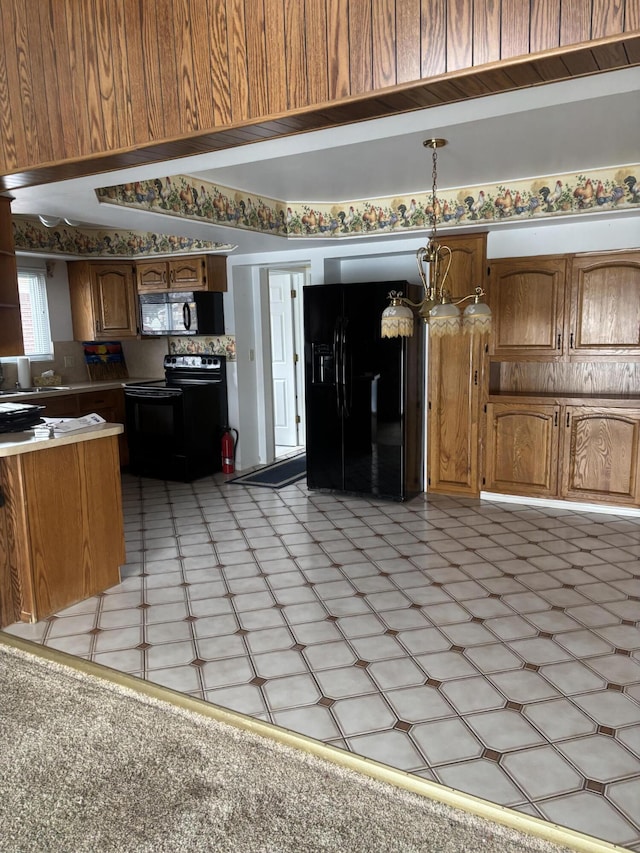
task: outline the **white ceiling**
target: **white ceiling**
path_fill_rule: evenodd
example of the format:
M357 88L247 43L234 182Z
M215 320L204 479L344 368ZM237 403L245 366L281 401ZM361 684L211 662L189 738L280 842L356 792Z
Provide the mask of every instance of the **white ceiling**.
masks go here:
M97 187L177 174L188 174L224 186L283 201L336 202L423 192L431 190L431 152L422 146L423 139L434 136L448 139L448 145L438 153L438 190L449 189L640 163L640 67L563 82L290 137L148 166L13 191L12 213L57 215L101 227L171 233L238 245L237 253L282 251L285 239L98 203L94 191ZM318 245L318 240L295 240L295 247Z

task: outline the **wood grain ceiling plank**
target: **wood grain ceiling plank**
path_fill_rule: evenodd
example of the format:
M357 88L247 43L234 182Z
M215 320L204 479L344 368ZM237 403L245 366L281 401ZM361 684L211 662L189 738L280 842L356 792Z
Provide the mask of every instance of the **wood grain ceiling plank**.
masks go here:
M198 127L203 128L215 126L215 120L213 104L214 98L212 83L213 75L213 63L217 53L207 48L209 41L209 32L208 9L207 3L200 0L191 0L190 7L191 30L193 34L194 44L192 54L194 113Z
M305 32L308 105L325 103L328 99L328 68L329 64L327 34L327 13L325 0L304 0L305 16Z
M52 11L50 2L38 2L34 11L37 21L34 19L33 25L39 34L39 41L38 50L41 54L42 74L41 80L44 82L51 74L52 70L56 68L56 51L52 21ZM41 122L47 124L49 134L50 150L50 159L54 161L66 157L65 140L65 133L62 118L62 105L57 100L46 96L48 92L45 85L40 86L44 96L43 112ZM34 68L32 63L32 73Z
M192 8L198 5L197 0L182 0L177 3L172 3L174 10L174 38L177 74L177 84L179 111L179 123L182 128L182 132L191 133L206 127L201 121L197 106L196 83L196 77L194 67L194 48L196 53L202 52L198 42L199 33L193 27Z
M446 35L447 29L446 6L446 0L421 0L421 66L422 70L421 77L426 79L440 75L447 71L447 50Z
M297 0L285 0L285 34L286 56L286 73L288 93L288 110L294 110L308 105L307 73L305 57L306 44L305 37L304 4Z
M501 30L501 0L476 0L473 24L473 64L476 66L500 60Z
M5 31L5 46L16 58L16 65L12 66L9 87L13 115L17 120L22 122L24 134L20 140L24 147L23 155L26 153L37 160L39 156L40 148L38 141L38 122L34 99L30 60L30 48L28 34L28 23L29 17L25 4L18 1L6 4L7 8L3 12L3 27ZM48 153L45 147L43 151L45 161Z
M560 41L560 0L531 0L530 13L530 26L529 47L531 54L559 47Z
M231 88L229 68L229 38L227 20L227 9L226 4L217 0L205 0L209 25L208 30L208 52L211 57L211 80L214 122L213 126L220 127L230 124L232 120L231 97Z
M378 90L395 85L397 81L396 40L395 0L376 0L372 20L372 71L373 89Z
M562 0L560 22L560 45L564 46L589 41L591 37L591 0Z
M373 72L372 31L372 13L371 0L349 0L349 47L350 69L350 94L355 95L370 92L372 88ZM344 57L338 57L339 62Z
M448 0L446 7L446 71L450 72L473 66L473 0Z
M143 71L144 93L143 113L147 113L148 134L145 139L160 139L169 135L175 135L176 131L167 135L165 131L164 103L177 103L176 78L167 83L167 91L163 92L163 69L175 62L175 54L165 59L160 53L162 43L158 43L158 34L157 23L158 11L155 0L139 0L142 54L141 63ZM172 33L162 24L161 32L166 32L168 39ZM169 117L168 124L173 127L176 123Z
M249 116L249 98L247 69L245 14L245 0L226 0L228 43L228 52L231 114L231 122L236 123L247 121Z
M145 44L145 54L150 50L154 56L148 56L145 68L147 92L152 87L157 87L157 119L163 130L158 138L186 135L194 129L192 123L193 116L188 114L191 106L185 99L184 82L180 65L182 48L182 34L185 24L181 2L174 6L172 0L154 0L155 7L155 15L147 20L148 30L148 37ZM154 28L156 33L154 43L153 38Z
M131 66L128 45L128 39L130 31L129 22L126 16L126 3L119 3L111 6L111 16L110 20L112 47L114 59L112 64L114 79L114 90L116 97L117 118L119 129L120 147L127 148L135 144L135 123L132 100Z
M624 31L625 4L624 0L592 0L592 13L591 36L594 39L598 39Z
M530 51L529 38L530 26L528 25L530 12L529 0L502 0L502 9L500 37L501 50L499 59L504 60L514 57L527 55Z
M350 68L351 60L349 46L349 18L344 13L343 0L326 0L327 16L327 52L331 60L328 64L328 100L332 101L341 99L350 95ZM339 57L339 61L334 60Z
M264 0L265 16L266 65L268 80L268 99L269 103L268 114L273 115L287 111L288 100L286 68L286 56L284 10L283 0Z
M127 143L123 141L122 124L119 119L118 110L118 99L123 97L125 92L116 90L114 68L122 63L120 52L120 45L112 43L112 22L111 13L113 4L103 0L93 0L93 20L90 24L93 36L95 55L96 93L99 100L99 115L101 119L103 147L109 150L123 147Z
M421 75L420 57L421 53L421 29L417 24L420 20L420 0L401 0L396 6L395 10L396 20L396 78L398 83L408 82L420 79Z
M265 9L263 0L252 0L249 14L245 14L245 26L247 50L247 68L248 78L251 82L249 89L249 118L255 118L269 114L269 90L271 86L271 81L267 64L265 24Z

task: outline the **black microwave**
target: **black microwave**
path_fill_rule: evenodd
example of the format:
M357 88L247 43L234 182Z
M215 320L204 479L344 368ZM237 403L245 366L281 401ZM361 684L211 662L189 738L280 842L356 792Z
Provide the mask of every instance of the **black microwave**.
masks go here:
M139 294L140 324L141 335L224 335L223 293L219 292L190 292L165 292Z

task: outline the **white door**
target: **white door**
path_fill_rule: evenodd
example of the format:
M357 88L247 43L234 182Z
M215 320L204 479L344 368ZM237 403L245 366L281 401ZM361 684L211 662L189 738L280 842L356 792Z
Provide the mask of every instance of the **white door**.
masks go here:
M270 320L272 360L274 429L275 446L295 446L299 445L298 436L295 370L295 352L292 275L287 272L269 271Z

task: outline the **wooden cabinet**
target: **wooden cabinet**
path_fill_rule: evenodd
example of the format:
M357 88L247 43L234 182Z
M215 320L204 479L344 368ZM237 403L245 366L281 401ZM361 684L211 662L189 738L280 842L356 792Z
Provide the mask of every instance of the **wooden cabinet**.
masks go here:
M639 461L640 439L640 409L629 409L567 406L563 417L562 440L563 448L562 459L561 497L590 501L595 500L632 505L640 503L640 478Z
M603 406L508 402L487 404L487 445L484 489L493 492L551 498L558 497L584 501L637 506L640 502L640 409Z
M14 246L11 213L11 198L7 196L0 196L0 357L20 355L24 353L16 261Z
M557 495L558 471L558 430L560 414L560 406L527 404L498 404L487 404L487 424L485 490L504 493L550 497Z
M640 251L575 256L572 264L569 345L571 355L586 358L609 356L622 360L640 356Z
M490 304L492 308L494 327L489 351L494 358L509 360L590 360L608 357L624 360L640 358L640 251L567 256L492 260L490 267Z
M461 334L439 337L429 335L428 356L427 466L428 491L454 494L477 495L480 489L481 407L485 398L485 336ZM447 245L452 249L452 261L449 278L457 296L465 296L484 281L486 234L447 238Z
M82 261L68 263L69 286L74 339L82 341L119 339L123 337L132 337L137 335L137 319L134 278L134 269L131 263L110 263Z
M206 255L202 256L186 256L148 261L138 261L135 266L138 292L153 292L171 290L187 291L204 290L223 292L227 290L226 256L218 255Z
M491 260L489 279L489 302L493 316L493 326L490 344L490 353L497 358L512 359L559 358L565 350L564 314L567 259L555 257Z
M119 568L125 561L120 475L116 435L109 435L71 443L54 444L38 450L0 458L0 488L6 501L0 509L0 528L5 534L0 542L0 620L0 627L17 620L36 621L119 583Z
M72 394L67 394L41 398L38 402L46 407L43 413L45 417L64 417L77 418L88 414L95 413L103 417L107 423L119 423L125 425L125 412L124 393L122 389L113 388ZM126 434L122 433L118 438L121 467L127 465L129 458Z

